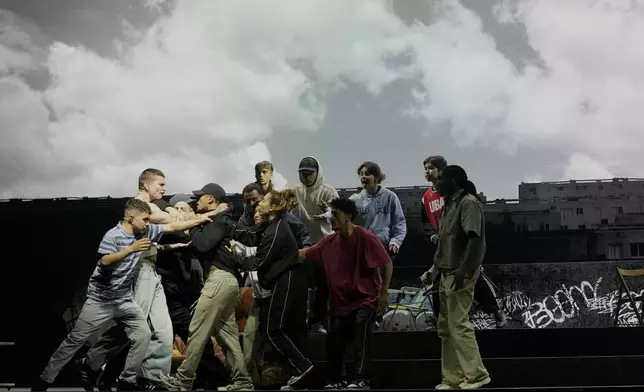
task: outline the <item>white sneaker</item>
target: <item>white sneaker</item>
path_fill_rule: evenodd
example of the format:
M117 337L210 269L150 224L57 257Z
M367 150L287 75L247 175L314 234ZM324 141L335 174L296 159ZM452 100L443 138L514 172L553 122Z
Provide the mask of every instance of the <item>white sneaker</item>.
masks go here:
M291 386L303 378L309 373L313 370L314 366L312 364L310 367L300 374L296 376L292 376L287 383L287 386Z
M491 378L490 377L486 377L486 378L477 382L470 383L468 382L463 382L458 386L462 389L477 389L481 387L490 383L491 382Z

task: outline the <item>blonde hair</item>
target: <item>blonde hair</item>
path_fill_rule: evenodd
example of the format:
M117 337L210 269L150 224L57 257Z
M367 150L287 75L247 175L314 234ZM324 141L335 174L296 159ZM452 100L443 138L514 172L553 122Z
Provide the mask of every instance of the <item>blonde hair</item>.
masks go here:
M281 191L274 190L269 192L270 198L270 204L274 212L279 213L289 212L293 210L297 204L297 201L295 191L291 189L285 189Z

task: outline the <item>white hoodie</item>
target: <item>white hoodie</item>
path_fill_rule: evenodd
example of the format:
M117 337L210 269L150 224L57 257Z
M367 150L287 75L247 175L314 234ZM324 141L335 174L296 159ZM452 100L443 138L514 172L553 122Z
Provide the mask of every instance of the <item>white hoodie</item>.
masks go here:
M322 202L328 203L332 200L339 197L337 191L332 187L324 183L323 172L319 161L312 157L317 162L318 170L316 181L313 186L307 187L300 182L293 188L295 192L298 204L292 212L297 217L305 224L310 233L311 240L314 244L320 241L323 237L332 233L331 225L328 220L322 220L316 221L311 219L311 216L322 214L326 212L321 210L318 205Z

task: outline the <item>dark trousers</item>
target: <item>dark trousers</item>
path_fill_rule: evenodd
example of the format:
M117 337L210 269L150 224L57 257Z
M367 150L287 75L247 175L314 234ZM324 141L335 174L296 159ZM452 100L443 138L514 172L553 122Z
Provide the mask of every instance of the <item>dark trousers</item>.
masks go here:
M307 273L309 276L309 287L313 290L310 300L310 306L311 316L309 321L311 325L319 323L325 328L328 328L329 321L328 314L328 310L329 294L325 270L321 264L316 262L306 261L308 265Z
M500 309L494 292L492 283L488 276L481 272L476 282L474 290L474 299L485 313L492 314L496 314ZM439 294L437 289L440 281L440 273L437 278L437 282L433 282L436 289L432 294L432 307L436 318L439 313Z
M373 335L375 324L375 319L376 313L375 309L368 306L362 306L346 316L332 316L328 333L327 342L327 353L328 373L329 381L334 382L341 381L342 372L342 368L346 347L353 347L353 352L357 379L369 381L369 373L372 357Z
M260 326L266 330L265 338L276 351L283 355L299 374L305 371L312 365L311 361L307 358L308 336L307 309L308 287L306 275L301 267L297 266L283 273L278 279L274 286L267 313L260 312L260 317L264 315L265 319L260 319Z

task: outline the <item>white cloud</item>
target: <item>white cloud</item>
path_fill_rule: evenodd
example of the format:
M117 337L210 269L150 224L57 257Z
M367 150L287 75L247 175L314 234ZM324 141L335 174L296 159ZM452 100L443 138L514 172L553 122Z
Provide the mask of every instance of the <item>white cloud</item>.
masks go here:
M568 154L576 175L607 175L611 171L625 175L641 174L640 147L644 142L641 113L644 103L644 48L640 41L644 34L644 1L596 0L559 1L553 0L500 1L496 10L499 21L506 23L523 23L526 28L528 42L539 55L543 68L530 64L522 70L517 70L510 61L497 50L493 38L482 33L480 18L455 2L443 3L443 15L435 24L415 27L419 69L424 71L423 84L428 93L419 95L423 116L433 123L451 122L453 135L461 143L477 142L496 146L511 154L520 146ZM600 161L607 167L578 171L580 156L586 156L588 160Z
M571 180L598 179L610 179L614 177L612 173L604 166L600 163L585 155L576 153L571 156L565 169L562 181Z
M138 41L122 44L122 59L107 59L86 49L56 42L49 47L46 66L52 77L51 85L43 92L34 91L17 76L16 67L29 67L34 54L28 50L13 50L8 61L0 62L0 75L11 68L11 75L0 78L0 115L12 137L2 146L0 196L29 197L124 195L133 194L137 176L145 167L158 167L168 174L168 192L191 190L206 181L219 181L230 191L238 191L253 178L253 163L271 157L263 141L281 129L315 131L324 115L323 92L344 80L360 83L376 94L383 85L402 77L403 69L397 70L386 63L388 56L407 49L407 43L402 39L407 28L380 3L368 1L329 1L227 2L196 0L176 3L171 12L162 16L149 30L127 34ZM28 39L18 24L2 23L21 40ZM147 5L161 10L161 1L148 1ZM7 52L10 45L0 41L0 54ZM278 173L277 182L286 182Z
M146 0L147 5L159 10L160 18L148 31L134 31L125 23L130 43L121 43L122 58L106 59L86 49L57 42L48 47L45 55L21 23L7 13L0 14L0 25L11 34L0 35L0 117L5 138L0 148L0 196L48 197L66 195L131 195L139 171L153 165L168 172L169 192L190 190L205 181L218 181L234 192L252 179L252 163L271 157L263 141L282 129L315 132L324 116L326 92L348 81L363 85L374 94L391 81L418 74L417 111L433 125L449 123L457 143L494 145L510 154L523 147L566 154L570 161L560 163L565 176L593 177L641 175L640 150L644 140L640 114L644 104L644 47L639 43L644 34L644 0L500 1L496 11L499 22L525 24L528 42L540 57L539 65L530 64L519 70L499 51L493 38L483 33L480 17L453 1L436 2L441 9L434 23L406 25L389 12L392 3L354 0L245 2L200 0L174 2L169 13L163 0ZM34 91L18 75L45 64L53 79L46 91ZM407 53L411 63L395 66L392 57Z

